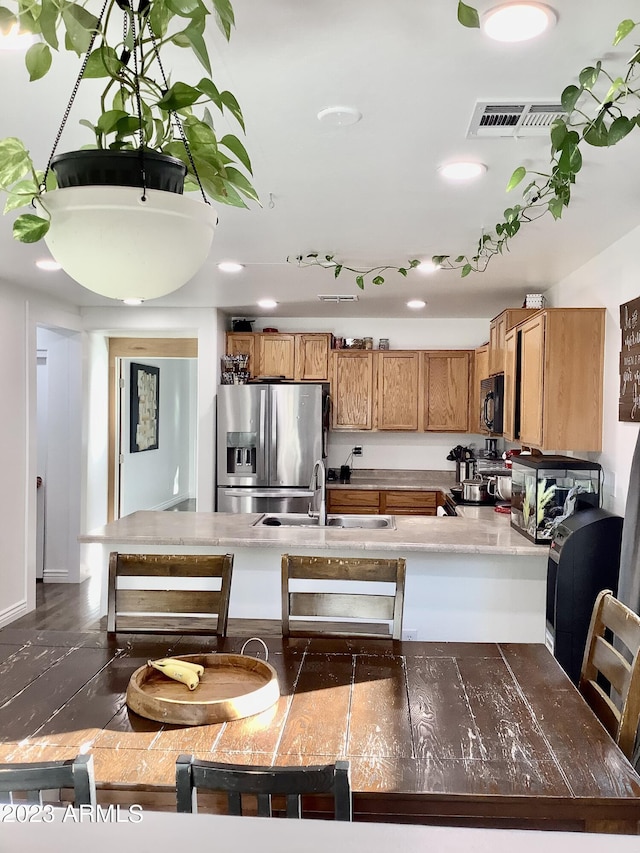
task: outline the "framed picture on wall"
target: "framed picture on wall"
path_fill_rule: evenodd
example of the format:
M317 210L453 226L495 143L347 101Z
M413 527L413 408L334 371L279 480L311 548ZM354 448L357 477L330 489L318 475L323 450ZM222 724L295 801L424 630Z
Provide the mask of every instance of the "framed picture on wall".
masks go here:
M159 384L159 368L131 362L130 369L130 453L158 449Z

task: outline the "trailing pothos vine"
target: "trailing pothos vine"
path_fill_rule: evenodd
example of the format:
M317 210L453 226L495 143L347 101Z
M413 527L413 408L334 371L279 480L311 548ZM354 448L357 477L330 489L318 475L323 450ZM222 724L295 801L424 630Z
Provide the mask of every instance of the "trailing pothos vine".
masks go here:
M640 46L636 45L628 60L625 76L609 73L600 61L581 70L577 82L565 87L560 99L565 115L552 123L550 130L550 165L548 171L536 171L519 165L509 179L506 189L508 193L525 183L520 202L504 210L502 218L491 231L483 231L474 254L453 256L444 254L434 255L431 260L438 268L459 269L463 278L473 272L483 272L493 257L508 251L510 242L526 223L532 222L549 213L557 220L570 203L572 187L583 164L582 146L610 147L618 143L640 124ZM354 270L329 255L312 254L296 256L295 262L302 266L317 265L333 267L336 278L343 269L357 273L357 285L363 289L365 280L371 277L372 284L382 284L384 279L379 272L392 270L406 276L408 270L420 265L418 261L412 261L402 266L389 265L375 268ZM477 9L462 2L458 2L458 20L464 27L479 28L480 22ZM627 18L618 24L613 43L614 47L633 32L640 23Z

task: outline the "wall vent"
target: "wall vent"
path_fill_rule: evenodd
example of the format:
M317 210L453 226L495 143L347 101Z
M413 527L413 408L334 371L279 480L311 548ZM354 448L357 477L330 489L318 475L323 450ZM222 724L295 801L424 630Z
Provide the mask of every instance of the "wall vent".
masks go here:
M515 102L503 103L477 102L467 134L468 138L487 137L511 137L538 136L548 134L553 121L558 118L565 117L566 113L560 104L537 102Z
M337 303L348 302L358 302L358 295L318 295L318 299L323 302Z

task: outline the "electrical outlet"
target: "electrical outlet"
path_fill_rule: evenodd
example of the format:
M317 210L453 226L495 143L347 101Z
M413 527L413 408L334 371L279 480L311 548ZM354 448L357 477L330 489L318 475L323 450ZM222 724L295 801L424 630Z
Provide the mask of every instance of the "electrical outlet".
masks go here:
M402 629L402 640L417 641L418 635L417 629Z
M354 446L352 451L354 456L362 456L362 446Z

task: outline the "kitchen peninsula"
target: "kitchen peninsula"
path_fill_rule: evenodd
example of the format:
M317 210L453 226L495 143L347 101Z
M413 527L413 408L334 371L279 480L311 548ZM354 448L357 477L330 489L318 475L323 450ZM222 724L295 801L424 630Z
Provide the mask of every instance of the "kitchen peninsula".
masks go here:
M544 614L548 547L532 544L511 528L508 516L493 512L493 507L458 507L456 517L395 516L396 529L343 529L324 527L303 528L254 526L261 514L140 511L109 523L80 537L84 547L99 548L102 571L102 613L107 609L106 577L109 552L114 551L133 553L234 553L234 562L230 609L230 618L281 619L280 554L363 556L379 557L402 556L408 561L403 628L416 639L430 641L544 642L545 628Z

